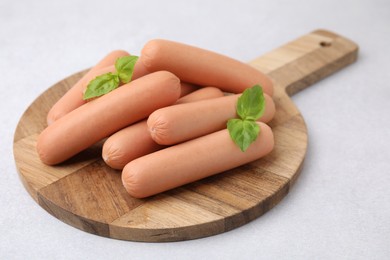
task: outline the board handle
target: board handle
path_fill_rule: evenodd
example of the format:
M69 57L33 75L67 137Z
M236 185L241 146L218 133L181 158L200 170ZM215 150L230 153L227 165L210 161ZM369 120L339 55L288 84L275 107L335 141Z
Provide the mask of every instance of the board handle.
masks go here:
M316 30L282 46L248 63L266 74L274 81L275 86L284 89L286 93L290 96L348 65L357 60L358 45L346 38L329 31L323 30Z

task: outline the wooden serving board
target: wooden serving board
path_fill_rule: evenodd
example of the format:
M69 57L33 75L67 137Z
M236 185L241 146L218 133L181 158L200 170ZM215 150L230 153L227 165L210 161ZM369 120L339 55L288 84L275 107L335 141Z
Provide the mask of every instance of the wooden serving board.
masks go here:
M276 145L272 153L261 159L246 165L146 199L136 199L127 194L121 183L120 172L107 167L101 159L101 144L96 145L58 166L46 166L40 162L35 149L37 137L46 126L46 116L49 109L86 71L78 73L60 81L41 95L30 105L21 118L14 135L14 157L20 177L25 187L35 201L48 212L62 221L82 230L102 236L126 240L155 242L193 239L218 234L243 225L265 213L274 206L286 195L297 178L302 167L307 145L307 131L303 118L289 96L355 61L357 57L358 46L345 38L328 31L318 30L301 37L254 60L250 64L269 75L275 82L275 90L276 116L270 124L274 132Z

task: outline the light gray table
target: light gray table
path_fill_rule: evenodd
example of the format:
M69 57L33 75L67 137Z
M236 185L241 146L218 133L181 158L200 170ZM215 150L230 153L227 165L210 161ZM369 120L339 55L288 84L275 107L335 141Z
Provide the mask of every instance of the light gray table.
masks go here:
M44 1L0 0L0 123L0 152L0 259L223 259L390 259L390 61L390 2L386 0L266 1L127 1L123 0L99 1ZM145 41L154 38L165 38L195 45L222 53L243 61L247 61L317 28L329 29L357 42L361 46L359 62L295 95L293 99L301 111L307 123L309 134L308 154L301 176L286 198L268 213L244 226L223 234L196 240L172 243L142 243L114 240L89 234L62 223L41 209L26 192L18 177L12 153L13 135L17 122L26 108L39 94L64 77L91 66L107 52L120 48L138 55Z

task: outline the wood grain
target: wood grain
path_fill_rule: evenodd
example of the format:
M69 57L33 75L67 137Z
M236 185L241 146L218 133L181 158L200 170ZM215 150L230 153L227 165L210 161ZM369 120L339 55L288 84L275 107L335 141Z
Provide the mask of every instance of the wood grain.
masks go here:
M81 72L60 81L37 98L27 109L21 118L14 135L14 156L20 178L27 190L38 204L55 217L79 229L102 236L127 240L157 242L193 239L218 234L243 225L265 213L278 203L288 192L300 173L307 148L307 130L301 114L291 100L289 96L355 61L357 57L358 46L345 38L328 31L318 30L301 37L254 60L250 64L269 75L275 83L275 92L274 99L277 108L275 118L270 124L274 132L276 145L272 153L257 161L146 199L135 199L127 194L121 183L120 172L107 167L100 158L101 144L97 144L66 162L57 166L47 166L41 163L35 150L35 146L38 134L46 127L46 114L50 108L86 71Z

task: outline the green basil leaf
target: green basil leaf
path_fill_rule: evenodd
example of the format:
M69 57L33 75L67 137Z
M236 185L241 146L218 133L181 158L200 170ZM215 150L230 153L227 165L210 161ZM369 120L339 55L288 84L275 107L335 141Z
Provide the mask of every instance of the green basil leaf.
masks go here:
M104 74L97 77L89 83L85 92L82 99L86 100L104 95L115 89L119 86L119 79L118 75L110 72L105 74Z
M251 143L255 141L260 131L260 128L258 124L254 121L250 120L234 119L230 119L227 123L227 128L232 139L239 147L241 151L245 152Z
M138 59L138 56L126 56L118 58L115 64L115 67L120 80L122 83L126 83L130 82L133 74L135 64Z
M262 88L258 85L255 85L251 88L246 89L238 99L237 106L237 113L240 118L244 120L256 120L260 118L264 112L265 106L265 100Z

